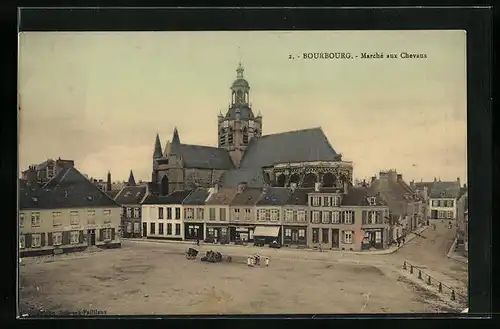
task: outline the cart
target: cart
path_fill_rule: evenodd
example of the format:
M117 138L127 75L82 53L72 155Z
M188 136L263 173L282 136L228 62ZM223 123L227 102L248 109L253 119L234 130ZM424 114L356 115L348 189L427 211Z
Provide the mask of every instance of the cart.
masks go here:
M186 258L189 259L196 259L196 258L198 254L198 250L197 250L193 248L189 248L187 252L186 253Z

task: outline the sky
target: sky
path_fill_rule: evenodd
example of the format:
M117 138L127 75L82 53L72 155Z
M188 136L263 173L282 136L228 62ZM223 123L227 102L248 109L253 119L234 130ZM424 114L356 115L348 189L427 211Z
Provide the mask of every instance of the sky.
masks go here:
M19 34L19 170L52 158L73 159L78 170L95 178L105 178L109 169L113 180L126 180L132 168L136 180L151 180L154 139L159 132L163 148L177 126L182 143L217 146L217 114L227 111L230 99L230 86L236 77L236 68L240 60L245 70L244 75L250 85L250 100L254 113L263 115L263 134L318 127L322 128L336 152L343 154L343 160L353 162L355 178L367 178L387 169L396 169L406 181L428 181L433 179L466 181L466 31L437 31L287 31L175 32L27 32ZM363 52L427 54L425 59L360 59ZM306 52L350 52L354 59L305 60L297 57Z

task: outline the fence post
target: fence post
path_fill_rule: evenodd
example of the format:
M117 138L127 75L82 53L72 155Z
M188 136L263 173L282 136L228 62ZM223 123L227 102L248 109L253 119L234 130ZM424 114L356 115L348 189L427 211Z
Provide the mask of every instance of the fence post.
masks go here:
M422 279L422 275L421 270L419 270L418 279Z
M410 270L410 274L413 274L414 270L413 272L413 265L411 265Z
M427 284L430 285L431 285L431 278L429 275L428 278Z
M456 299L454 290L452 290L451 297L452 300L454 301Z
M442 284L440 281L439 286L439 292L442 293L443 292L442 288Z
M404 261L403 268L405 271L407 269L406 262L407 261Z

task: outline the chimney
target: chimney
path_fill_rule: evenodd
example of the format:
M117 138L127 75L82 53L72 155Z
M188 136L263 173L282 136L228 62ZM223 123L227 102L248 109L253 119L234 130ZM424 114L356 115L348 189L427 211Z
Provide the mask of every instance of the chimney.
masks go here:
M296 189L297 187L297 183L290 183L290 187L292 190L292 191Z
M218 193L219 189L219 183L217 182L215 182L213 186L213 189L214 193Z
M438 181L437 180L435 176L434 179L434 183Z
M460 178L461 177L457 177L457 182L459 186L461 185Z
M402 178L402 174L397 174L397 181L402 181L403 179Z
M467 184L465 182L463 185L464 190L466 187L467 189Z
M343 186L344 188L344 194L347 194L348 192L348 183L346 182L345 181Z
M371 181L372 183L378 178L375 176L376 175L372 176Z
M242 193L245 190L247 186L247 182L240 182L237 187L237 191L238 193Z
M321 183L320 182L316 182L315 185L315 192L319 192L321 187Z

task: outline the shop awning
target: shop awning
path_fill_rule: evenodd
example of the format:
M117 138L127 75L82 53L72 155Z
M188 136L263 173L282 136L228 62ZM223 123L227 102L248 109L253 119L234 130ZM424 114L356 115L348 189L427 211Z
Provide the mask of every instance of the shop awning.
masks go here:
M275 226L256 226L256 227L253 234L255 236L274 237L278 237L280 228Z

